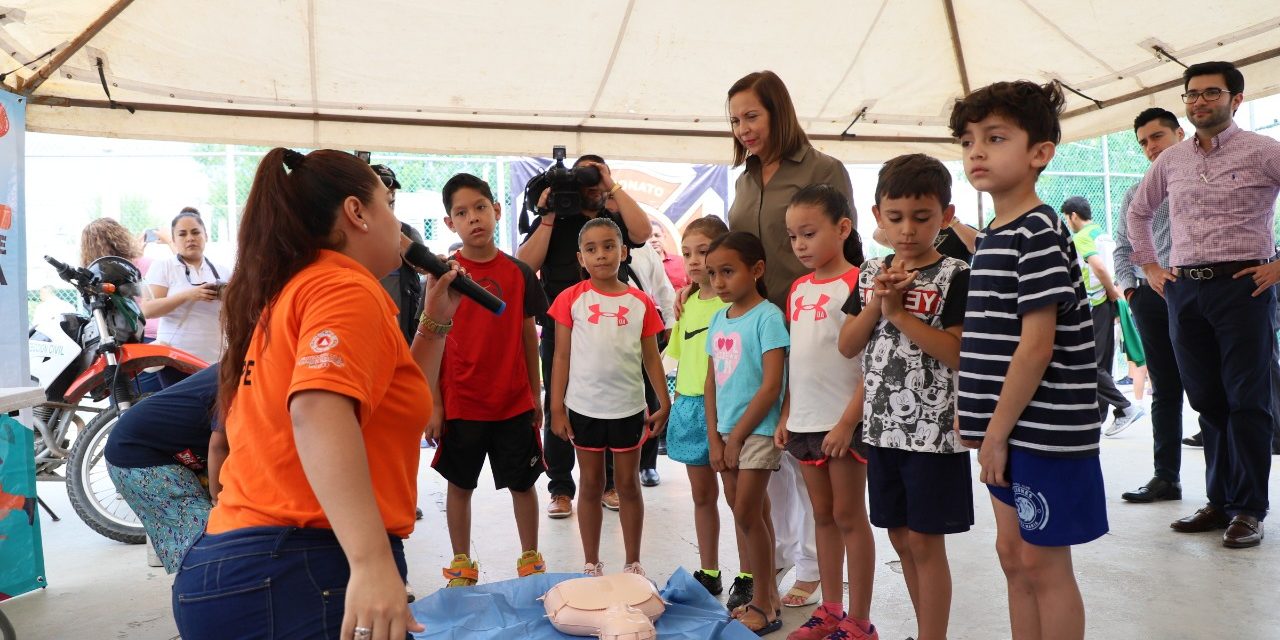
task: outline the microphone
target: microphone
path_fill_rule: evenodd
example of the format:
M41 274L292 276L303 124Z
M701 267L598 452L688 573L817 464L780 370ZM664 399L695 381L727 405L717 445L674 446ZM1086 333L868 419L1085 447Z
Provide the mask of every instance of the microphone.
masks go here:
M450 287L484 307L496 315L500 315L504 311L506 303L482 287L469 277L465 276L459 276L451 283ZM405 261L438 277L445 275L451 269L448 265L421 243L412 242L404 254Z

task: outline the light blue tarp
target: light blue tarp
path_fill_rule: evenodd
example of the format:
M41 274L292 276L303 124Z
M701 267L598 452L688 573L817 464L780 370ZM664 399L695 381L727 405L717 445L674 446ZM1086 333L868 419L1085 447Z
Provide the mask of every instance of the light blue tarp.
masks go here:
M544 574L464 588L442 589L410 605L414 616L427 627L426 632L414 636L421 640L477 640L518 638L522 640L560 640L576 638L557 632L546 618L543 604L537 599L556 584L564 580L583 577L579 574ZM659 637L665 640L752 640L757 637L739 622L729 620L725 607L680 567L668 582L661 595L669 606L656 624Z

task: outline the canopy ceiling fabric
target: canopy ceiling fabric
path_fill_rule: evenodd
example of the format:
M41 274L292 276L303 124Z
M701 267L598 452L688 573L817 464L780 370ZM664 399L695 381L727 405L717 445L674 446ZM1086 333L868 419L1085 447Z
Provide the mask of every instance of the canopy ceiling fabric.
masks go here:
M1246 99L1280 92L1280 1L887 0L766 2L755 0L571 0L432 2L401 0L122 0L127 6L29 95L28 128L34 131L137 138L465 154L547 155L554 144L616 158L724 163L731 158L724 94L734 79L754 70L773 69L786 81L803 124L817 147L848 162L876 162L906 151L924 151L943 158L959 157L946 125L952 102L967 91L1001 79L1059 80L1088 97L1069 94L1063 134L1070 141L1128 128L1138 110L1159 105L1180 114L1181 64L1223 59L1245 63ZM14 69L49 50L63 51L119 0L11 0L0 11L0 72ZM8 76L5 87L29 86L47 57ZM138 110L109 109L98 75L99 58L113 99Z

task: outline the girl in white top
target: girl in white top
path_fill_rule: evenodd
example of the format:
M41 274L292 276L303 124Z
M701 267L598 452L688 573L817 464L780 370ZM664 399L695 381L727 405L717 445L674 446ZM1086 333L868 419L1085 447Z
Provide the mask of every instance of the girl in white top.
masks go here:
M792 248L802 265L815 271L794 281L788 300L791 340L788 390L774 442L798 460L813 511L823 603L803 626L790 634L788 640L820 640L840 629L844 638L863 640L877 637L869 618L874 570L874 543L864 497L867 478L866 458L856 450L862 439L860 429L865 393L859 359L845 359L837 349L844 318L842 308L851 295L857 295L861 248L847 197L832 186L821 184L804 187L792 198L785 217ZM843 605L842 565L847 553L850 605L847 615Z
M210 363L217 362L225 345L219 317L221 306L220 295L221 285L230 279L230 269L213 263L204 256L207 240L206 228L196 209L187 208L171 222L172 247L176 255L166 259L156 259L147 271L146 280L153 298L142 302L142 309L146 318L161 318L156 340L184 350ZM167 386L181 378L166 370L160 375Z

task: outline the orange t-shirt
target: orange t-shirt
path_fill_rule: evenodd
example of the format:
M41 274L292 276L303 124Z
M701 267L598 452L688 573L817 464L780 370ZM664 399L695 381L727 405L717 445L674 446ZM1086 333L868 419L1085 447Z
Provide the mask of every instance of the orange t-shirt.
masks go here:
M267 341L261 325L255 329L245 359L246 366L225 427L231 450L221 469L222 492L206 527L211 534L257 525L332 528L305 475L296 448L288 401L297 391L327 390L355 400L375 496L387 532L400 537L408 537L414 526L420 437L432 410L430 390L398 328L396 307L371 273L357 262L337 252L322 251L318 259L289 280L273 304Z

